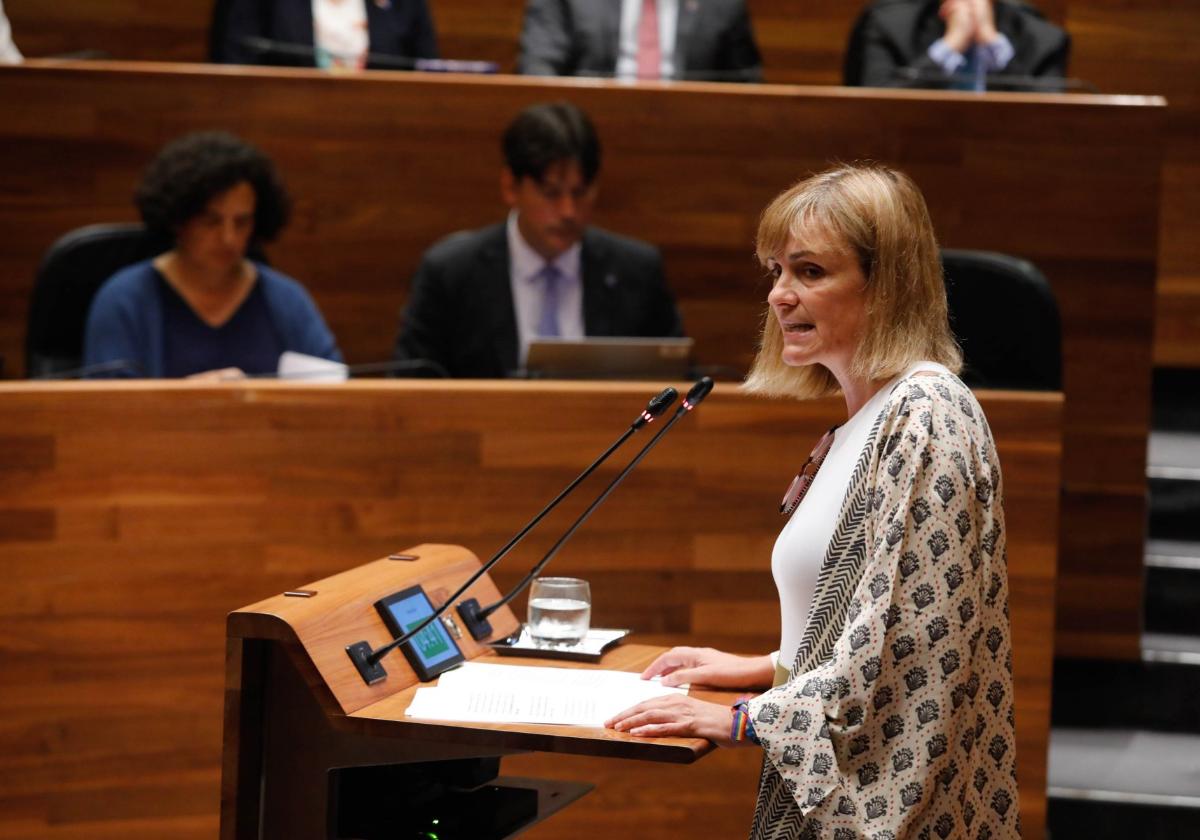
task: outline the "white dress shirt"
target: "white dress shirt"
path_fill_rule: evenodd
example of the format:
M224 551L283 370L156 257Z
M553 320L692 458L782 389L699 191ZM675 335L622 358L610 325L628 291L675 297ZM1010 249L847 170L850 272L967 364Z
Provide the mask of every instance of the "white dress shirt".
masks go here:
M991 43L977 45L968 49L977 50L983 72L996 72L1004 70L1015 55L1015 50L1005 33L998 33L997 39ZM957 72L968 62L968 56L955 50L949 46L944 38L940 38L930 45L926 54L949 76Z
M847 489L877 416L887 402L890 391L897 381L922 371L948 372L944 366L933 362L918 362L885 385L845 423L838 427L827 455L803 500L783 528L774 546L772 557L772 572L778 591L781 613L781 636L777 665L789 670L793 664L806 626L815 584L837 524ZM798 471L803 463L801 459L794 467Z
M312 0L312 9L314 29L314 45L317 51L317 65L325 69L361 69L365 67L369 46L369 34L367 21L366 0Z
M643 0L622 0L618 57L616 67L616 77L620 79L636 79L638 68L638 36ZM657 0L657 8L660 54L660 78L673 79L675 71L675 47L679 5L678 0Z
M544 282L540 275L547 263L522 237L517 222L517 211L510 211L507 224L510 278L519 345L519 365L524 368L530 343L536 336L542 308ZM560 273L558 292L558 322L561 338L568 339L584 338L583 302L581 266L581 243L577 242L552 262Z

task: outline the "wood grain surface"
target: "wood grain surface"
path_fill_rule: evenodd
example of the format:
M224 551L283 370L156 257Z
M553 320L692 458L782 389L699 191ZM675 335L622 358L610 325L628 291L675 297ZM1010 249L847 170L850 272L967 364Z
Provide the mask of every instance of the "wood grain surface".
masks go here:
M313 672L309 682L324 688L318 698L331 714L348 715L394 694L398 686L415 684L419 679L403 654L387 656L385 680L367 685L345 652L347 646L364 640L374 652L394 639L375 607L376 601L413 585L421 585L435 607L441 606L481 565L471 552L456 546L422 544L398 552L414 559L397 561L384 558L299 587L311 595L297 598L284 593L231 612L227 625L230 637L280 639L302 648L306 666ZM519 622L508 607L503 607L492 617L493 634L489 639L504 639L518 630ZM461 598L475 598L487 606L502 597L486 575L471 586ZM472 659L487 651L486 645L465 634L458 643L465 658Z
M1200 217L1200 59L1200 6L1175 0L1044 0L1036 4L1049 19L1065 27L1073 38L1071 74L1092 83L1102 93L1164 95L1170 101L1162 179L1155 363L1169 366L1200 367L1200 240L1194 220ZM122 0L118 3L93 0L10 0L5 6L24 54L35 57L92 49L121 60L204 61L212 0L180 0L167 4L143 0ZM818 0L798 5L792 0L748 0L769 83L840 85L845 42L861 3ZM505 73L515 68L523 0L430 0L443 56L495 60Z
M216 834L227 612L421 543L456 543L487 557L634 419L656 387L615 384L355 383L334 387L165 383L30 385L0 384L0 554L10 585L1 607L0 838L210 837ZM778 609L769 567L780 493L815 441L843 410L834 400L800 404L754 399L721 384L700 409L682 420L557 558L552 571L591 580L595 625L633 627L637 644L703 643L750 654L774 649L779 635ZM996 438L1004 475L1012 594L1022 806L1029 837L1043 825L1051 673L1062 402L1059 396L986 392L980 395ZM757 770L751 751L719 752L690 768L564 756L523 756L506 772L597 779L602 789L538 829L538 836L605 836L606 828L634 819L653 836L739 835L745 831ZM607 464L500 565L494 580L503 589L515 583L620 467ZM613 460L623 466L641 436Z

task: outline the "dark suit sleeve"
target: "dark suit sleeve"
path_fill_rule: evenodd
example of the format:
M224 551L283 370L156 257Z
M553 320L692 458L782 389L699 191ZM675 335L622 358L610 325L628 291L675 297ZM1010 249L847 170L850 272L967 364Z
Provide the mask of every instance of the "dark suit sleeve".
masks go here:
M672 337L681 337L685 335L682 320L673 295L666 281L660 252L654 248L652 263L649 267L647 281L651 290L649 305L646 312L646 322L643 334L649 336Z
M450 352L447 345L448 337L452 334L450 320L453 308L449 303L440 265L427 254L423 258L411 285L410 296L402 317L402 321L393 355L396 360L429 360L448 370L451 366Z
M744 3L740 3L735 19L727 34L723 47L722 68L734 74L736 80L744 82L761 82L763 78L761 55L755 39L748 10Z
M551 76L570 74L572 46L568 28L569 13L561 0L528 0L520 40L520 51L517 70L519 74Z
M1066 78L1068 73L1069 60L1071 47L1071 40L1069 34L1062 32L1060 42L1055 49L1033 69L1032 74L1039 77Z
M914 84L896 75L899 70L909 70L920 79L943 71L924 51L910 60L906 61L873 13L868 13L857 33L861 41L850 50L858 57L858 68L847 68L846 76L849 83L870 87L900 87Z
M412 22L412 29L409 40L409 55L413 57L426 58L439 58L436 33L432 16L428 7L426 0L412 0L414 7Z
M269 8L268 0L218 0L215 6L210 41L210 57L215 63L236 64L263 64L263 54L245 45L244 39L255 37L267 37Z

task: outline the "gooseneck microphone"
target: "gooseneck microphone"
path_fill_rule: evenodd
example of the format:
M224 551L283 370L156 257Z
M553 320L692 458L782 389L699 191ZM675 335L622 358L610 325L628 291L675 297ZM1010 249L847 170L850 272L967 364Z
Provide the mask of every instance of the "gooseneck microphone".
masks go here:
M599 457L577 477L515 535L485 566L476 576L489 569L519 543L530 530L535 526L585 479L590 475L636 432L661 415L679 396L674 388L668 387L651 399L646 408L622 435ZM458 612L474 639L478 641L491 635L493 629L487 619L493 610L484 615L481 611L477 599L471 598L458 605ZM457 595L448 600L454 601Z
M412 57L373 52L368 52L365 60L369 69L413 70L431 72L449 72L475 74L496 74L499 69L498 63L487 61ZM254 53L259 58L268 62L278 62L295 63L299 61L315 64L322 51L311 45L277 40L256 36L244 36L237 40L238 44ZM344 58L348 56L330 51L324 51L335 57Z
M444 614L448 608L516 546L538 523L556 507L636 432L664 413L679 396L674 388L667 387L648 402L646 407L614 443L571 482L439 607L416 627L373 652L368 642L362 640L346 647L346 652L367 684L373 684L385 678L386 672L379 663L382 658L418 634ZM476 640L487 637L492 632L490 624L485 618L468 623ZM466 622L470 620L466 617L479 611L477 599L469 599L460 606L460 614Z
M545 567L579 528L681 417L693 410L713 389L713 379L705 377L693 386L672 417L647 443L630 462L609 484L562 535L539 562L533 566L524 578L497 602L478 612L477 622L485 622L490 615L509 602L527 587L530 583ZM470 620L463 610L463 604L458 611L470 627ZM476 641L483 637L475 635Z
M1080 92L1095 94L1101 93L1096 85L1085 79L1070 77L1046 77L1017 74L988 73L985 78L986 90L996 92L1027 92L1060 93ZM969 80L968 76L960 72L949 76L939 69L925 69L904 67L893 70L891 77L893 81L901 82L908 87L925 87L945 91L955 80Z
M67 370L46 372L30 377L36 380L61 380L82 379L92 377L102 378L133 377L143 378L145 374L140 365L130 360L118 359L88 365Z
M408 374L414 372L427 372L438 378L449 379L450 375L444 366L433 360L416 358L414 359L400 359L344 365L347 378L354 378L361 375L382 374ZM257 374L247 374L246 379L268 379L290 381L298 380L317 379L330 375L328 370L299 370L286 373L272 372Z

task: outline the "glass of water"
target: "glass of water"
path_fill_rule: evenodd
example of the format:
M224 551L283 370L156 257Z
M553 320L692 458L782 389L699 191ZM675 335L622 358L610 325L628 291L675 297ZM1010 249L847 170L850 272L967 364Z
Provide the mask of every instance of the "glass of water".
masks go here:
M560 577L542 577L532 582L528 604L527 622L531 638L538 645L562 646L576 644L586 636L590 623L591 600L589 583L583 579Z

